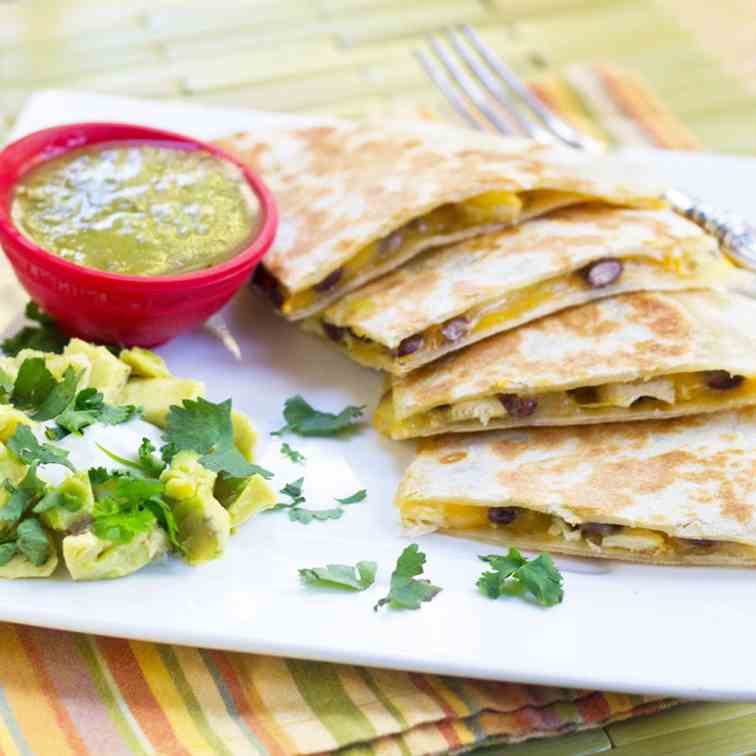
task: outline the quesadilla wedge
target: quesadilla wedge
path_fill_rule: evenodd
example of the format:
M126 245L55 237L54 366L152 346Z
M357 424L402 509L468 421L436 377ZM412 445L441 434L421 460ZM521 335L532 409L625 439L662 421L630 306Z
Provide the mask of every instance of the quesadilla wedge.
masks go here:
M716 240L690 221L669 210L637 210L588 204L557 211L546 217L495 233L472 238L419 256L406 265L348 295L303 323L303 327L336 343L352 360L401 376L444 355L482 339L565 308L620 293L642 290L667 290L732 286L743 274L720 254Z
M530 428L424 440L400 485L396 499L404 526L417 532L438 530L491 543L584 556L663 564L756 565L756 407L682 418L664 422L650 421L569 428Z
M396 439L437 434L534 425L571 425L671 417L756 404L756 335L750 325L756 321L756 300L740 294L709 291L687 291L672 293L635 293L604 299L557 313L466 347L405 376L393 377L391 389L378 406L374 421L379 430Z
M631 177L608 157L582 154L574 150L432 124L401 124L373 129L357 123L334 121L315 126L264 130L237 135L219 141L218 145L261 173L275 194L281 217L276 240L255 275L256 285L265 290L284 316L295 321L319 311L348 292L401 265L423 250L501 228L564 206L594 199L614 204L647 207L663 207L658 187L650 187L646 177Z

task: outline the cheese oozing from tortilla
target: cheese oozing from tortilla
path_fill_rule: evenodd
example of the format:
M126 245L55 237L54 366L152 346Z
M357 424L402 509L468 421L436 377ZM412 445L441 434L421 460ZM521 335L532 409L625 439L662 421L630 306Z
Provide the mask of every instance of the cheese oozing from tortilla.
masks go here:
M518 507L511 508L515 513L510 523L498 524L491 521L488 507L471 505L463 502L436 502L408 501L399 499L398 504L404 525L410 529L455 531L483 533L487 531L497 540L514 545L606 558L628 559L647 558L660 561L688 556L756 557L756 545L731 541L681 538L654 528L611 523L593 523L569 522L560 516Z
M476 306L450 320L463 320L465 331L464 343L468 344L512 327L508 325L527 322L547 310L559 309L558 303L563 292L570 287L590 288L579 271L572 271L509 292L493 301ZM413 352L403 355L353 328L340 327L328 321L328 310L303 322L305 329L337 343L352 359L364 366L401 374L418 366L434 358L434 354L443 350L450 343L444 332L449 322L434 324L411 337L419 339L419 347ZM636 255L622 258L624 263L637 263L653 270L672 271L682 279L708 286L719 283L726 285L733 275L734 267L722 256L701 255L696 249L671 248L665 255L649 256Z
M550 424L568 424L592 418L599 422L603 415L611 415L613 421L619 418L631 420L634 413L647 413L654 410L684 409L687 405L701 412L722 409L756 398L756 376L743 376L741 381L729 388L717 388L710 385L711 371L656 376L649 379L581 387L569 390L522 394L522 398L534 400L536 405L532 413L523 417L527 422L540 416L548 418ZM486 429L494 419L510 417L510 412L501 399L505 394L493 394L437 407L400 420L394 417L391 396L388 392L379 405L373 418L377 428L390 436L401 438L426 435L449 431L473 431Z
M403 259L412 248L426 248L422 242L441 237L433 246L444 243L444 238L472 228L496 228L515 224L522 219L540 215L551 210L583 202L587 198L578 194L544 189L519 192L490 191L458 203L446 203L413 220L385 237L370 242L339 268L331 272L317 284L298 292L283 291L282 313L290 317L317 304L318 300L327 298L335 290L343 290L351 282L385 266L392 259ZM332 285L325 284L330 276L334 279Z

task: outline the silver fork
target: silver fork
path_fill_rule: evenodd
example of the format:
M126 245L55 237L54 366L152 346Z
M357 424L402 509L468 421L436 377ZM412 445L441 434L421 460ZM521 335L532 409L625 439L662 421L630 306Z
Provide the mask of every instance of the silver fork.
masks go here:
M441 35L429 37L430 51L418 48L416 55L429 77L464 121L471 127L483 130L487 123L503 135L522 135L542 142L559 143L575 149L599 151L602 147L599 142L576 129L549 109L529 89L521 78L466 24L457 29L445 32L446 41ZM724 211L676 189L669 189L664 195L673 209L696 223L717 238L726 254L736 263L756 272L756 229L737 214Z

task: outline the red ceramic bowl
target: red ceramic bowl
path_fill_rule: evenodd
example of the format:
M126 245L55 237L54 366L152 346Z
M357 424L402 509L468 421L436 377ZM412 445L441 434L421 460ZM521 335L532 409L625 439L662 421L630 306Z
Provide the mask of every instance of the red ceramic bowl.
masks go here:
M113 123L81 123L38 131L7 146L0 154L0 244L11 263L18 279L34 301L55 319L68 334L97 342L151 347L165 342L181 332L199 325L224 306L250 275L273 241L277 225L277 212L273 197L260 178L233 158L215 147L185 136L141 126ZM21 234L11 219L11 204L16 183L31 168L71 150L94 144L122 142L150 144L188 150L204 150L237 165L260 202L260 216L257 234L244 250L230 260L202 271L173 276L147 277L113 274L73 264L43 249Z

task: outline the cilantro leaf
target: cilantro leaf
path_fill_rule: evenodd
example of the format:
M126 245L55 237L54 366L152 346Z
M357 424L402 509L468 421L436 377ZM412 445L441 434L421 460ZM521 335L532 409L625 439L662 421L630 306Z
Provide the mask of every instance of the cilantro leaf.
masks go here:
M56 380L45 364L45 360L41 357L35 357L24 360L19 369L10 398L11 403L19 409L26 410L37 409L42 405L56 384Z
M159 477L165 468L167 464L155 455L156 448L148 438L144 437L139 448L138 453L139 462L142 469L149 477Z
M360 591L365 590L373 585L377 569L377 563L372 561L359 561L355 566L349 565L329 564L324 567L307 568L299 570L299 575L306 584L317 587L334 587Z
M547 607L554 606L563 600L562 576L549 555L544 553L529 561L517 549L511 548L505 556L499 555L480 556L480 559L490 564L494 571L482 573L477 582L479 589L487 596L494 599L504 595L531 595L536 602Z
M70 339L60 331L50 317L40 310L36 303L28 302L25 312L27 318L39 324L35 326L26 326L13 336L6 339L0 343L0 347L7 356L15 356L22 350L27 348L46 352L61 353Z
M286 484L279 492L289 497L293 500L290 504L283 504L287 507L296 506L305 501L305 497L303 495L303 486L304 478L300 478L295 481Z
M297 506L289 509L288 515L290 520L294 522L299 522L303 524L308 524L314 520L318 521L322 521L339 519L343 514L343 510L340 508L317 510L304 509Z
M14 382L10 375L4 370L0 368L0 395L3 403L8 403L10 395L13 392Z
M406 547L398 559L396 567L391 577L390 589L387 596L379 600L374 607L376 611L382 606L387 604L392 608L403 608L415 610L420 608L422 603L433 599L442 589L434 585L427 579L415 579L418 575L423 574L426 557L419 549L416 543Z
M8 563L18 551L16 541L0 544L0 567L1 567Z
M181 407L174 405L170 407L164 434L165 442L176 451L190 449L201 455L199 462L206 468L222 474L226 477L242 478L257 474L267 479L272 478L272 473L247 461L234 443L233 430L231 419L231 399L216 404L199 397L197 400L184 400Z
M32 417L39 422L54 418L61 414L72 402L80 376L72 367L68 367L64 372L63 379L54 386Z
M46 493L39 502L34 506L32 511L37 514L44 512L57 507L60 507L70 512L78 511L82 507L83 503L80 498L69 493L55 490L51 490Z
M354 427L356 419L362 416L365 407L359 406L348 406L338 414L323 412L315 409L305 401L301 395L296 395L286 400L283 413L286 424L280 429L270 434L278 436L290 431L303 436L332 436Z
M40 566L46 563L50 557L51 549L50 543L46 532L40 522L35 518L28 518L21 522L17 528L17 539L16 544L19 552L25 556L30 562L36 566Z
M343 505L347 505L361 502L367 497L367 493L366 489L362 489L351 495L345 498L335 498L336 501Z
M288 443L283 443L280 449L281 454L288 457L292 462L301 464L307 459L299 452L291 448Z
M127 544L138 534L152 529L157 519L151 510L138 507L113 505L113 499L105 499L96 503L93 530L98 537L116 544Z
M11 496L0 510L0 527L6 529L16 524L29 509L45 492L45 485L36 474L36 464L31 464L23 480L16 487L6 479L4 486Z
M63 437L69 433L81 433L83 429L96 422L111 425L121 424L142 413L141 408L134 405L113 405L105 403L103 394L90 386L77 393L74 402L58 416L56 422L58 427L48 434L48 437L52 436L57 439Z
M76 471L68 458L68 451L47 443L40 444L27 425L19 424L14 434L7 442L8 449L22 462L28 465L36 464L59 464L63 465L72 471Z

